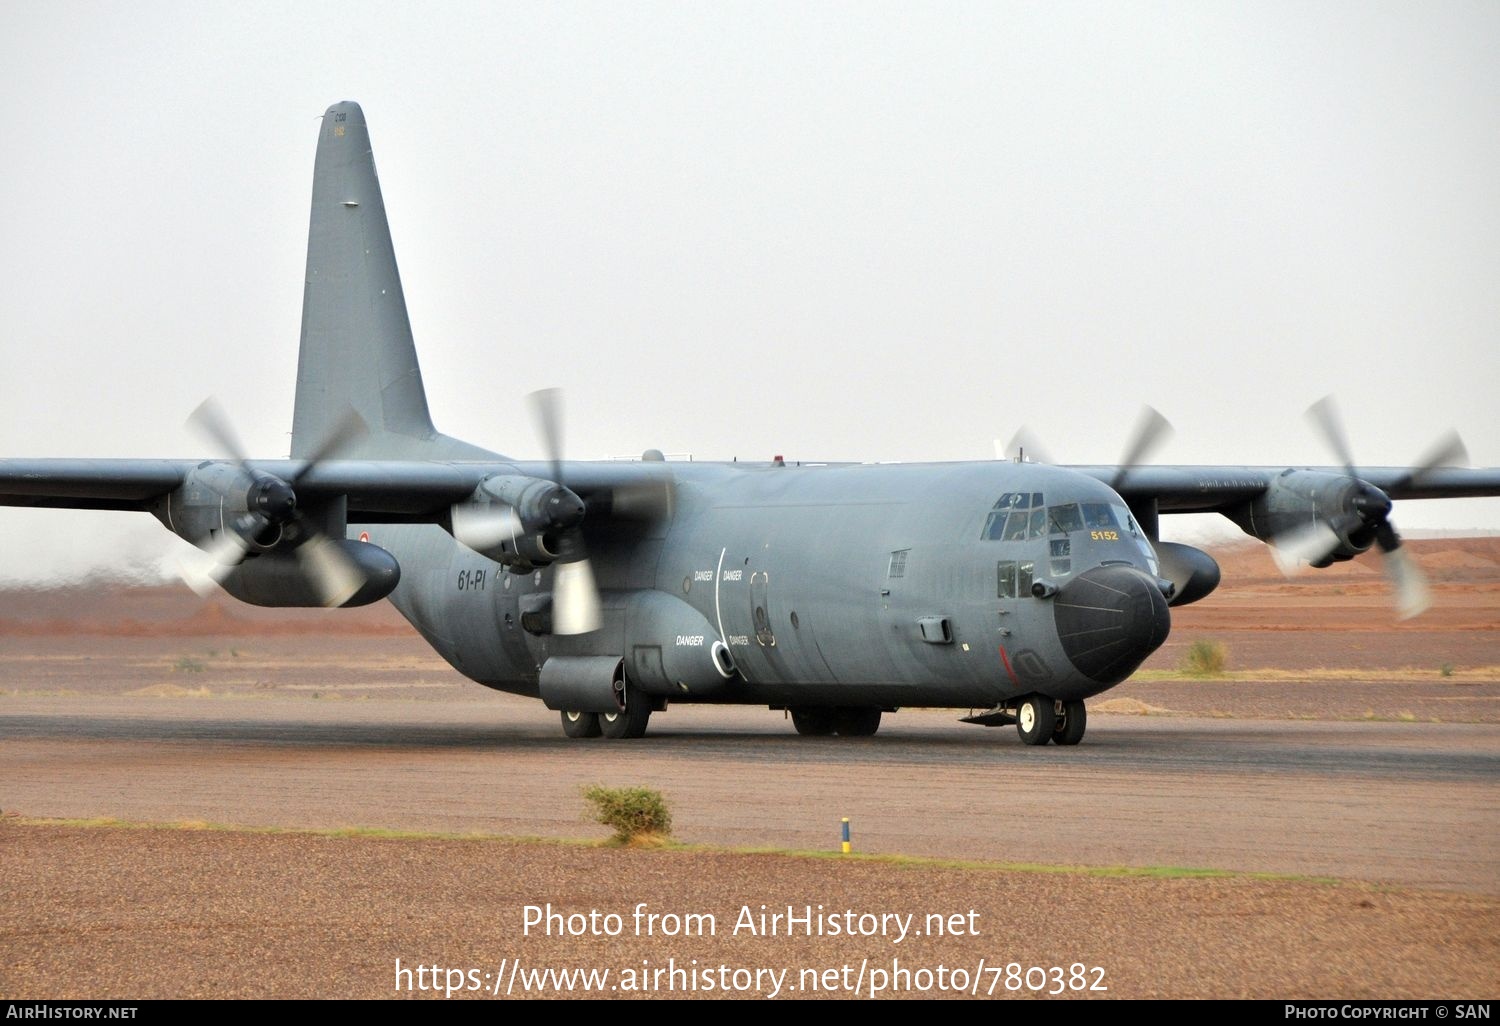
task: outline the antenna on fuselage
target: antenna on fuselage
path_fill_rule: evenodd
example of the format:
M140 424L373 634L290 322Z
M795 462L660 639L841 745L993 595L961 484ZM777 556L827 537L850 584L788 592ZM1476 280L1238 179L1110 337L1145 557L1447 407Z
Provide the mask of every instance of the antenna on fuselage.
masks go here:
M1028 449L1031 454L1029 462L1053 463L1044 446L1038 440L1035 433L1023 425L1007 442L1002 443L1000 439L994 439L996 458L1018 463L1028 462L1027 455Z

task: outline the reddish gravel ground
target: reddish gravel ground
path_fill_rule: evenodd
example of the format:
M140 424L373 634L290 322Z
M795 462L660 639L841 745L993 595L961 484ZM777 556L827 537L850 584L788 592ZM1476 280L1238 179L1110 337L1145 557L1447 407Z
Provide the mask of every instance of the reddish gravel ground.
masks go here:
M1244 879L1147 879L969 870L763 855L616 850L493 841L360 839L175 830L104 829L11 825L0 828L5 873L0 890L8 914L0 932L0 980L6 997L375 997L440 995L397 989L396 964L474 970L484 995L516 960L526 973L549 967L611 970L602 992L512 985L507 997L637 995L622 970L681 967L738 970L747 995L771 996L772 980L754 970L787 971L780 997L850 996L863 965L862 997L877 980L892 988L885 996L951 996L1034 997L1019 974L1007 981L1004 966L1059 968L1079 986L1101 982L1108 991L1065 991L1067 997L1485 998L1500 989L1496 898ZM807 912L838 913L909 915L920 932L934 913L961 935L820 937L734 933L742 909ZM525 934L524 908L549 905L561 916L619 915L620 937ZM633 910L644 901L649 912L712 914L713 936L637 936ZM958 994L937 990L939 966L968 974ZM724 996L696 977L696 996ZM649 989L650 996L668 996L666 974Z
M760 831L801 844L797 816L828 812L818 781L861 800L857 823L876 821L887 780L915 815L882 825L863 850L1096 864L1213 865L1341 877L1338 885L1303 880L1122 878L705 852L617 850L493 840L398 839L64 825L0 818L0 997L396 996L395 961L492 973L552 966L609 969L627 994L620 971L697 959L700 967L793 971L864 966L867 995L873 969L964 967L983 994L992 981L977 965L1102 966L1109 990L1085 996L1486 998L1500 986L1500 808L1492 799L1500 705L1500 538L1413 544L1435 585L1436 609L1409 624L1393 624L1377 565L1369 559L1286 583L1258 546L1219 553L1227 584L1203 603L1175 611L1172 638L1138 677L1091 707L1091 735L1067 769L1024 760L1012 737L948 736L937 712L898 715L900 747L825 748L809 763L765 730L766 711L742 710L749 735L687 713L660 749L584 750L567 766L534 715L495 695L497 750L486 759L488 723L466 732L461 717L488 694L449 671L386 606L339 613L293 613L198 599L183 589L109 587L0 595L0 806L33 817L89 815L333 827L357 823L460 832L476 806L491 810L505 833L597 836L555 805L577 773L612 765L684 799L683 835L746 844ZM728 933L741 904L883 913L977 913L977 935L914 938L756 937ZM627 915L622 937L524 937L522 906L549 902L564 911ZM657 910L716 914L716 937L634 937L627 917L639 900ZM1232 677L1185 678L1178 667L1195 640L1223 643ZM1211 761L1214 750L1296 760L1297 771ZM424 743L392 746L384 726L405 719L425 725ZM985 827L966 842L961 817L934 809L973 810ZM1111 834L1090 828L1090 809L1103 801ZM729 753L719 773L691 748ZM1424 855L1424 832L1437 844L1457 862Z

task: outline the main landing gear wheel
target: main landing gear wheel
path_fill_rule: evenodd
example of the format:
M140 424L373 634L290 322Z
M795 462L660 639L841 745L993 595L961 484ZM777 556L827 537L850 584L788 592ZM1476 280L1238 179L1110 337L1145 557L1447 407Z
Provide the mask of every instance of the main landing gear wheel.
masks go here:
M595 738L600 736L602 732L599 715L594 713L566 710L561 712L561 720L565 736L572 738Z
M796 732L803 736L828 736L834 733L834 710L823 708L791 708L790 714Z
M627 707L620 712L598 714L599 724L604 737L612 739L633 739L640 738L645 734L651 713L651 707L644 697L638 695L627 701Z
M835 711L833 718L833 728L838 735L845 737L866 737L874 735L878 730L882 716L881 709L855 708L843 708Z
M1056 725L1055 705L1053 699L1040 695L1033 694L1022 700L1017 711L1017 727L1020 738L1025 744L1033 746L1045 745L1052 739Z
M1055 726L1052 741L1058 745L1077 745L1083 737L1086 729L1086 708L1083 700L1071 700L1063 702L1063 711Z

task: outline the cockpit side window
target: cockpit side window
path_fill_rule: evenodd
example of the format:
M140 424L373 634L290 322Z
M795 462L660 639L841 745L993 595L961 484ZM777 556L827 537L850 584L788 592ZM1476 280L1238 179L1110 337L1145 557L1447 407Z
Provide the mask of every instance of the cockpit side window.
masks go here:
M1083 503L1081 506L1085 527L1091 530L1119 529L1112 507L1106 503Z

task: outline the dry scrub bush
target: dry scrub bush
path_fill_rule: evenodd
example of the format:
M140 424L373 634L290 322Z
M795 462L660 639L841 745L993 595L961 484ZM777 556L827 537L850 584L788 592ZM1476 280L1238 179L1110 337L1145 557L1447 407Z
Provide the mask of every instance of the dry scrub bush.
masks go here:
M1190 645L1183 656L1182 665L1183 670L1192 676L1209 676L1223 673L1227 666L1228 656L1227 647L1221 642L1205 640L1197 640Z
M635 843L640 844L663 840L670 836L672 824L671 814L662 795L654 790L643 788L611 788L593 784L583 789L583 798L594 806L594 819L615 831L613 841L623 844Z

